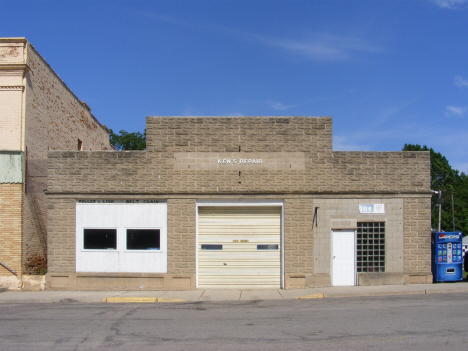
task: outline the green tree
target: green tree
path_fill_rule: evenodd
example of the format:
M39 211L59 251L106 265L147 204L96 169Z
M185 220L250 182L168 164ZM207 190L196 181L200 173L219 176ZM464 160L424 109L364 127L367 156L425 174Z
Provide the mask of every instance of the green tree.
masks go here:
M442 191L442 197L441 201L442 209L441 229L444 231L453 231L452 202L452 194L454 201L453 201L455 217L455 231L464 231L464 234L468 234L468 178L464 173L459 174L458 170L452 169L446 157L430 148L416 144L405 144L402 151L430 151L431 172L431 189L437 191ZM439 195L435 194L432 198L431 214L432 228L437 229L439 218Z
M146 128L143 134L139 132L129 133L123 130L120 130L119 134L115 134L111 128L109 131L109 139L111 144L118 150L146 150Z

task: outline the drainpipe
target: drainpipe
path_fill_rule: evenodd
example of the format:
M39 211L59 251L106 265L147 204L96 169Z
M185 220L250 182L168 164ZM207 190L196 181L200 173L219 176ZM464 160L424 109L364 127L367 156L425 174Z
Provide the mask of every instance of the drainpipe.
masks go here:
M441 202L442 192L441 190L437 191L431 190L434 194L439 194L439 203L438 201L439 209L439 215L438 228L438 232L441 232Z
M1 265L16 276L18 275L16 271L7 265L7 264L0 260L0 265Z

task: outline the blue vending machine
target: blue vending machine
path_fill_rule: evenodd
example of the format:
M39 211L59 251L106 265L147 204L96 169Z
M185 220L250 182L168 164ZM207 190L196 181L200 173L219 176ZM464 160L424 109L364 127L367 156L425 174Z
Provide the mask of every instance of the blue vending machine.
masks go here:
M437 232L432 234L432 262L433 282L444 282L463 281L463 267L462 242L463 234L460 232Z

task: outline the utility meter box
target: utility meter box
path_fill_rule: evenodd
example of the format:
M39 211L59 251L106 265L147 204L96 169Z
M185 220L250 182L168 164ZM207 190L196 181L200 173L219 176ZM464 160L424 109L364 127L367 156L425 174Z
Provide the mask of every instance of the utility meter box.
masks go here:
M444 282L463 281L463 265L462 242L463 234L460 232L437 232L432 234L431 242L432 244L432 264L433 282Z

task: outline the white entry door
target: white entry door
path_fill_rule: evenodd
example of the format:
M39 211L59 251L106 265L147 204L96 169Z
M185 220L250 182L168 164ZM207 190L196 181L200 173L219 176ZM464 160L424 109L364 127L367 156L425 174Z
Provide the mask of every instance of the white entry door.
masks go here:
M355 231L347 230L342 230L338 231L332 231L332 286L351 286L355 285Z

